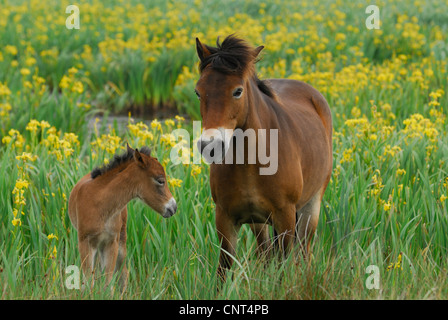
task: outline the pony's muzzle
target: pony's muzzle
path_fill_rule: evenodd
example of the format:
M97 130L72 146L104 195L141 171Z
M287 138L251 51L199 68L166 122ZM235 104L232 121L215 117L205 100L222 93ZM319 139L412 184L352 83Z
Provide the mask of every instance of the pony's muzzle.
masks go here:
M177 204L174 198L172 197L165 205L165 209L163 215L161 215L165 218L168 218L172 216L176 213L177 209Z
M220 163L224 160L225 152L225 142L220 138L211 137L213 138L206 140L202 138L198 140L197 145L198 143L198 148L201 154L204 158L207 163Z

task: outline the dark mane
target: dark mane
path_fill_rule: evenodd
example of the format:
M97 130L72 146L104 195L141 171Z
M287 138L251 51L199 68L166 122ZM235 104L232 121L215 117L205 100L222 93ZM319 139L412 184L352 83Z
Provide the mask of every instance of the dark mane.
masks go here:
M257 76L256 79L257 85L259 89L259 90L268 96L274 99L275 99L275 94L271 87L269 85L266 80L260 80Z
M220 45L218 37L217 42L217 47L213 47L206 45L205 46L210 52L211 54L204 58L200 63L199 68L201 72L208 66L220 72L227 74L235 74L241 76L246 72L248 68L253 68L253 63L256 58L255 50L244 40L232 35L228 35ZM258 78L254 69L253 71L255 80L261 92L262 92L274 99L275 95L272 89L265 81Z
M107 164L100 167L97 167L92 170L91 174L91 178L94 179L99 176L104 174L109 171L133 159L134 154L133 150L128 149L127 151L123 153L118 155L114 155L113 159ZM145 146L138 150L138 151L143 154L150 156L151 152L151 150L147 147Z

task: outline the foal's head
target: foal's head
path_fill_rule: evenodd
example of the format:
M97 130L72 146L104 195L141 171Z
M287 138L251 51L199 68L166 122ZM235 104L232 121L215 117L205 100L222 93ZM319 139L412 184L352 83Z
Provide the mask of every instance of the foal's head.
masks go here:
M157 159L158 158L151 157L150 153L141 152L137 149L133 150L128 146L128 152L133 152L133 160L136 167L136 178L138 186L138 197L144 201L149 206L166 218L170 217L175 214L177 207L176 201L169 190L164 169Z
M164 217L167 218L175 214L177 207L176 202L167 186L166 175L164 169L157 159L151 156L151 150L146 147L139 149L132 149L128 144L126 153L114 157L113 161L103 168L97 168L92 171L91 176L94 180L98 176L102 175L116 168L119 170L123 165L127 164L126 168L121 170L124 174L122 178L131 181L137 197L141 199L146 204Z
M196 37L197 53L200 59L200 69L201 75L196 85L195 91L200 101L200 109L204 130L198 143L201 154L207 145L211 150L211 143L216 147L221 144L217 149L223 151L222 157L230 146L231 133L234 129L243 127L247 119L250 95L250 82L255 83L260 91L272 97L272 92L268 86L256 76L254 65L259 54L264 47L253 48L243 40L231 35L226 38L220 45L217 40L217 48L202 44Z

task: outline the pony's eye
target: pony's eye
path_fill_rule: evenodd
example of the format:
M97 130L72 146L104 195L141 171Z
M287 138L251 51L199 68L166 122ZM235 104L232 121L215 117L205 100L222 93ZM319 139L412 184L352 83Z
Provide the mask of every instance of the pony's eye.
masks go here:
M196 89L194 90L196 95L197 95L198 99L200 99L200 95L198 91Z
M165 179L163 178L156 178L155 181L161 186L163 186L165 183Z
M244 89L240 87L236 89L235 89L233 93L233 97L237 99L238 99L242 96L243 90Z

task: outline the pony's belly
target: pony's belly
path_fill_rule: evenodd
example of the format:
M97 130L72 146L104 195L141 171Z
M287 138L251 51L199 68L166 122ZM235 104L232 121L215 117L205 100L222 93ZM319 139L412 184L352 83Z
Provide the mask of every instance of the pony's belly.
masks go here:
M271 211L265 201L261 199L251 198L244 198L241 201L228 208L229 211L234 218L237 224L254 223L263 223L270 224L271 215Z

